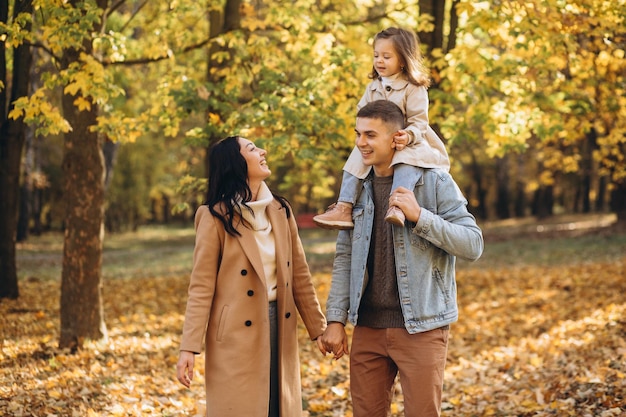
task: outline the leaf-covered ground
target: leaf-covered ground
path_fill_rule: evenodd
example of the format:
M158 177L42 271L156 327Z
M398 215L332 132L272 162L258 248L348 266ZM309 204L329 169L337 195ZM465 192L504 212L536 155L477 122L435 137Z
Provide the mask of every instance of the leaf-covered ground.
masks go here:
M488 244L484 259L474 264L460 264L458 274L460 321L452 326L444 393L444 416L626 416L626 239L590 236L586 240L564 239L557 240L535 239ZM202 416L206 406L202 381L203 361L197 363L197 374L191 391L176 382L174 372L188 277L184 274L165 274L161 276L104 279L104 294L108 342L88 342L75 355L57 348L60 282L32 277L20 281L21 299L0 301L0 416ZM301 328L301 355L305 416L351 416L347 358L336 361L320 356ZM310 250L315 280L322 303L329 288L328 241L320 251ZM401 387L397 383L392 415L403 416Z

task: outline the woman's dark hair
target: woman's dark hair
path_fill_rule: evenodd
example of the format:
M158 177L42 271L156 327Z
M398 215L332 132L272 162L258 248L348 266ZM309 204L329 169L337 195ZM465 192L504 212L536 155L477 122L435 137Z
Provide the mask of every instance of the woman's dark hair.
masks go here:
M252 200L252 193L247 182L248 176L247 163L240 150L239 136L229 136L212 145L209 151L209 170L207 199L205 203L212 214L222 222L227 233L231 235L240 235L233 223L235 215L240 209L238 203L240 199L243 206L250 210L246 203ZM286 216L290 218L290 211L286 199L272 193L286 211ZM219 205L223 209L216 209Z

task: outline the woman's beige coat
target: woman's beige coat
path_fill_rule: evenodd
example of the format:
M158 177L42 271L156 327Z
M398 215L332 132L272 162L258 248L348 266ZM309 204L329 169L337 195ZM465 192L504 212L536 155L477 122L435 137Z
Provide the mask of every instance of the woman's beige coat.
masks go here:
M206 353L205 374L207 402L207 417L267 417L269 400L270 354L268 300L262 262L253 231L240 225L236 228L242 236L232 236L226 233L221 222L210 213L207 206L201 206L195 215L196 243L180 350L200 353L204 341ZM297 335L297 310L312 340L324 333L326 322L317 298L293 214L287 220L286 211L275 199L266 209L275 238L276 249L280 409L282 417L298 417L302 416L300 369Z

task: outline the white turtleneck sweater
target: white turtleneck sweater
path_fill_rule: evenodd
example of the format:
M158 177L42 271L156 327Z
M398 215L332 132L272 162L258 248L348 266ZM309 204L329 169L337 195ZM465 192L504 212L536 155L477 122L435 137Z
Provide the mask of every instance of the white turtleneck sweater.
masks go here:
M399 77L401 73L397 73L393 75L388 77L381 77L381 81L384 87L386 87L390 85Z
M252 213L244 207L241 207L241 213L243 218L247 221L254 232L263 264L269 302L270 301L275 301L277 293L276 260L275 238L266 211L267 206L272 202L274 198L266 184L262 182L257 196L257 200L249 202L246 205L252 209Z

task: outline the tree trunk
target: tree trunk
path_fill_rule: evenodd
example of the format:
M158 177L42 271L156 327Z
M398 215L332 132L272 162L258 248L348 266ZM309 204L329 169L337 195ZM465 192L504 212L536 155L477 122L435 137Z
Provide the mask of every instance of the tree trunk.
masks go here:
M94 103L91 110L80 112L73 104L75 96L63 95L63 109L65 117L72 126L73 130L65 135L63 163L64 187L64 197L66 205L61 294L61 330L59 347L79 348L85 338L98 339L106 336L106 330L103 319L103 308L101 294L101 274L104 207L104 159L98 134L90 131L89 127L96 124L97 108Z
M34 147L35 137L35 128L26 125L24 133L25 138L23 170L22 175L23 178L20 193L20 198L16 240L18 242L23 242L27 240L29 233L29 226L32 212L33 190L33 176L35 169L35 151Z
M516 194L514 204L514 216L520 218L525 216L526 210L526 192L525 194L526 186L526 167L525 160L523 155L518 155L517 158L516 188Z
M433 17L434 30L430 32L418 32L418 36L421 43L426 46L425 55L429 55L432 50L434 49L443 47L443 37L445 6L446 1L434 0L418 0L420 16L426 14Z
M14 49L11 95L8 104L6 92L7 82L6 43L0 42L0 79L6 87L0 90L0 194L0 258L0 299L5 298L16 299L19 295L16 262L16 241L19 199L19 184L21 159L25 137L25 125L22 118L15 120L8 118L7 107L11 110L16 99L28 95L30 67L32 62L32 56L29 46L23 44ZM21 13L32 13L32 1L25 1L15 0L14 5L14 17ZM8 2L2 2L0 6L0 22L8 22Z
M224 11L213 9L209 12L209 38L213 39L221 35L241 28L241 13L240 8L242 0L227 0L223 10ZM207 63L207 82L213 84L220 84L222 80L216 73L215 69L229 65L229 59L223 60L224 61L215 59L215 54L223 50L223 47L215 42L211 42L208 52ZM209 139L205 156L204 165L206 177L208 178L209 168L209 154L208 150L213 144L222 138L213 134ZM213 113L222 116L222 112L217 109L208 108L206 114Z
M103 317L103 307L101 294L102 286L101 278L104 225L104 188L105 166L100 136L89 128L97 123L98 107L92 101L90 110L79 111L74 105L76 97L64 93L62 100L64 116L72 126L72 130L64 136L64 152L62 165L64 178L64 198L66 206L60 309L61 326L59 344L59 348L70 348L74 350L81 347L85 339L97 339L106 338L107 333ZM90 39L85 39L82 51L74 50L65 50L62 65L65 69L72 63L78 61L80 52L90 54L92 50Z
M586 139L583 145L583 149L581 151L581 160L579 172L580 174L580 199L582 213L590 213L592 208L591 198L592 178L592 173L594 172L593 163L593 153L597 146L597 132L592 128L591 131L586 134Z
M475 208L475 214L477 218L484 219L488 217L486 197L487 193L483 186L482 175L482 168L475 157L474 153L471 153L472 157L472 166L471 170L472 174L476 188L476 197L478 201L478 207Z
M553 214L553 206L554 202L553 191L553 186L540 186L536 191L534 196L533 209L533 214L540 219L547 218Z
M610 207L613 212L616 213L618 222L621 225L626 225L626 182L616 183L615 186L611 192L611 196Z
M497 192L496 211L498 219L507 219L511 217L509 206L510 201L509 182L509 156L504 156L504 157L496 159L496 170Z
M119 143L111 141L109 138L104 139L103 152L105 163L105 180L104 184L105 190L108 190L112 180L115 165L117 157L117 153L119 148Z
M595 212L605 212L606 203L607 181L607 177L603 176L598 179L598 191L596 195L595 204Z
M456 10L457 6L460 2L460 0L453 0L452 5L450 11L450 32L448 36L448 40L446 50L445 48L444 53L447 53L454 49L456 45L456 33L458 26L458 14Z

